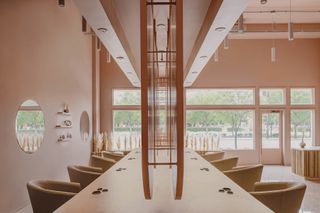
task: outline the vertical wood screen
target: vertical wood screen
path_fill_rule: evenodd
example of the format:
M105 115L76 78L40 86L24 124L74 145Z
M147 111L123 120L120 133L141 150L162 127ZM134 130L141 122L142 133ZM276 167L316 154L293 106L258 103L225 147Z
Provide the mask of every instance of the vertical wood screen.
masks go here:
M142 137L142 166L144 193L146 199L151 199L152 195L152 186L153 170L160 166L167 166L171 169L173 177L173 187L175 199L181 199L182 193L183 183L184 115L183 61L182 12L183 7L182 0L161 0L157 1L149 0L141 0L141 82ZM163 153L160 159L160 153Z

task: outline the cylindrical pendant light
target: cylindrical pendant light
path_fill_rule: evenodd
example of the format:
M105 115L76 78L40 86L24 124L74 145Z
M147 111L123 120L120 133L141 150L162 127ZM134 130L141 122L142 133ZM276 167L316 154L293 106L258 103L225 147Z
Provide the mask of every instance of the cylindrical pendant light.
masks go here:
M214 61L217 62L219 61L219 55L218 48L214 54Z
M228 35L227 35L224 40L224 48L225 50L229 49L229 42Z
M292 9L291 0L290 1L290 10L289 15L290 13L290 19L288 25L288 40L290 41L294 40L293 25L292 21L292 17L291 12L292 14Z
M271 60L273 63L276 62L276 49L274 45L271 49Z

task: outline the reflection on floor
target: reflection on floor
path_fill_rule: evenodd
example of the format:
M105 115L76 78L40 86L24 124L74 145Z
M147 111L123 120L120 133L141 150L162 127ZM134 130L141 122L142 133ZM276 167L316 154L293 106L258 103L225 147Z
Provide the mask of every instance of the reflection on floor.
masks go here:
M265 166L264 169L262 177L262 181L291 181L302 182L306 183L307 187L307 188L304 199L302 205L300 213L315 213L320 211L320 182L310 181L306 180L302 177L296 175L291 172L291 167L279 166Z

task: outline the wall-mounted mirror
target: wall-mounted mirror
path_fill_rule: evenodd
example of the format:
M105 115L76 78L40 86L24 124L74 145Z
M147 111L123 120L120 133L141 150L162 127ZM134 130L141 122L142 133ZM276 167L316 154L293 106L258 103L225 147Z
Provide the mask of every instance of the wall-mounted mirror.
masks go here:
M19 108L16 117L16 135L19 145L24 152L28 153L32 153L38 150L43 142L45 127L44 114L41 109L38 103L32 100L28 100L24 102Z
M84 142L88 141L89 137L90 127L89 115L88 114L86 111L83 111L80 118L80 133L81 137Z

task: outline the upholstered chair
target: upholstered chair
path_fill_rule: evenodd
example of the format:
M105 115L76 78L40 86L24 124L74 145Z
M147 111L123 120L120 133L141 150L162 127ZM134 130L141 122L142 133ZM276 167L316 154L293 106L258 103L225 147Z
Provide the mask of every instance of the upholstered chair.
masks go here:
M114 165L117 161L116 161L112 159L102 157L94 155L92 155L91 158L91 166L96 167L102 168L103 172L107 171L110 168Z
M52 212L62 205L75 195L81 190L79 183L71 183L58 181L46 180L35 180L27 183L27 188L34 213L46 213Z
M263 169L263 165L259 164L260 165L249 166L236 168L226 171L224 171L224 174L245 190L249 192L253 191L254 189L254 185L256 182L260 182Z
M70 180L72 182L80 183L82 189L84 188L92 182L97 178L103 173L103 170L100 168L95 167L79 166L74 165L72 166L68 166L67 168Z
M235 167L237 166L238 161L238 157L229 157L231 158L227 158L213 161L209 162L214 166L221 171L225 171L230 170Z
M221 151L216 151L212 152L208 152L201 156L206 160L209 161L209 162L218 160L223 159L225 152Z
M123 154L110 152L108 151L102 151L102 156L106 158L112 159L116 161L117 161L121 160L124 156Z
M250 194L254 196L254 197L276 213L298 213L302 203L306 188L306 186L304 183L288 182L261 182L254 184L254 191Z

